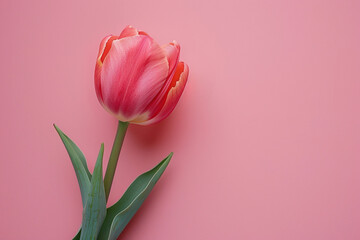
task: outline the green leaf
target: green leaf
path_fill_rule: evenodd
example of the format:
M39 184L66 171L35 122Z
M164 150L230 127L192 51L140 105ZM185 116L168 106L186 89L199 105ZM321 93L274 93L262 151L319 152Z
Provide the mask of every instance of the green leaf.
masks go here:
M93 174L91 181L91 188L88 194L87 200L83 212L82 226L80 240L96 240L101 227L106 215L106 201L102 171L103 173L102 164L104 148L104 144L102 144L100 150L95 166Z
M173 154L171 153L153 169L141 175L131 184L122 197L119 201L109 208L108 207L106 217L98 237L99 240L116 240L117 238L140 207L151 191L156 183L159 179L166 168Z
M81 193L83 206L84 207L86 202L88 193L90 189L91 183L90 184L91 176L91 175L88 169L85 158L81 151L69 137L67 136L54 124L54 126L60 137L65 146L70 158L77 177Z
M85 157L82 152L78 147L69 137L65 135L68 140L73 147L73 148L75 151L78 157L83 165L88 176L89 180L91 180L91 174L88 168L87 163Z

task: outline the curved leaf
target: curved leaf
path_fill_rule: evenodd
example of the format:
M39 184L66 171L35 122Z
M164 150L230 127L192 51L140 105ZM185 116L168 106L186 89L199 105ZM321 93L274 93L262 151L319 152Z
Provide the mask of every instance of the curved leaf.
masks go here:
M91 186L83 212L82 226L80 240L96 240L101 227L106 215L106 200L103 179L103 173L102 164L104 148L104 144L102 144L100 150L95 166L93 174L91 181Z
M137 211L140 207L151 191L156 183L159 179L166 168L173 154L171 153L153 169L139 176L129 187L119 201L109 208L108 208L105 220L102 227L98 237L99 240L115 240L120 234Z
M60 137L65 146L70 158L77 177L81 193L83 206L84 207L86 202L88 193L90 189L91 183L90 184L91 175L88 169L85 158L81 151L69 137L67 136L54 124L54 126Z
M64 134L65 136L68 140L72 146L78 157L83 165L86 172L88 176L89 180L91 180L91 174L88 168L87 163L85 157L82 152L78 147L68 136Z

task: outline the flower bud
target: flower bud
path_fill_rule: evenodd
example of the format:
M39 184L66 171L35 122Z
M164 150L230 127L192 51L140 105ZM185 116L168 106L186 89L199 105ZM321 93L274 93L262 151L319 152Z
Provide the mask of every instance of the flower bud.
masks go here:
M149 35L128 25L121 33L119 37L111 35L104 38L101 43L95 69L95 87L97 96L99 101L104 108L115 116L119 121L145 125L155 123L167 117L174 109L184 89L188 76L189 70L187 65L183 62L179 62L180 46L175 42L161 46L152 39Z

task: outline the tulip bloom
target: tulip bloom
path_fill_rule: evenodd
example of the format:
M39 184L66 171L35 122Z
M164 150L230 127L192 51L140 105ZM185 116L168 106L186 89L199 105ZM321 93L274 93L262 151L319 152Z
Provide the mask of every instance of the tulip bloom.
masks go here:
M161 46L152 39L149 35L128 25L121 33L119 37L111 35L104 38L101 42L95 70L95 87L98 100L105 109L117 117L119 121L145 125L155 123L167 117L174 109L184 89L188 76L189 68L184 62L179 62L180 47L175 41L171 43Z

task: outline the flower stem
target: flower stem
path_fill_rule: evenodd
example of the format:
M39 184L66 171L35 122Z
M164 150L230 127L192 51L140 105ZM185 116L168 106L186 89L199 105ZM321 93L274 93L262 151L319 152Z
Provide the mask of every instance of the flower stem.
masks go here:
M112 149L107 167L104 180L104 183L106 198L107 201L109 196L117 164L120 152L123 142L129 123L119 121L117 130Z

